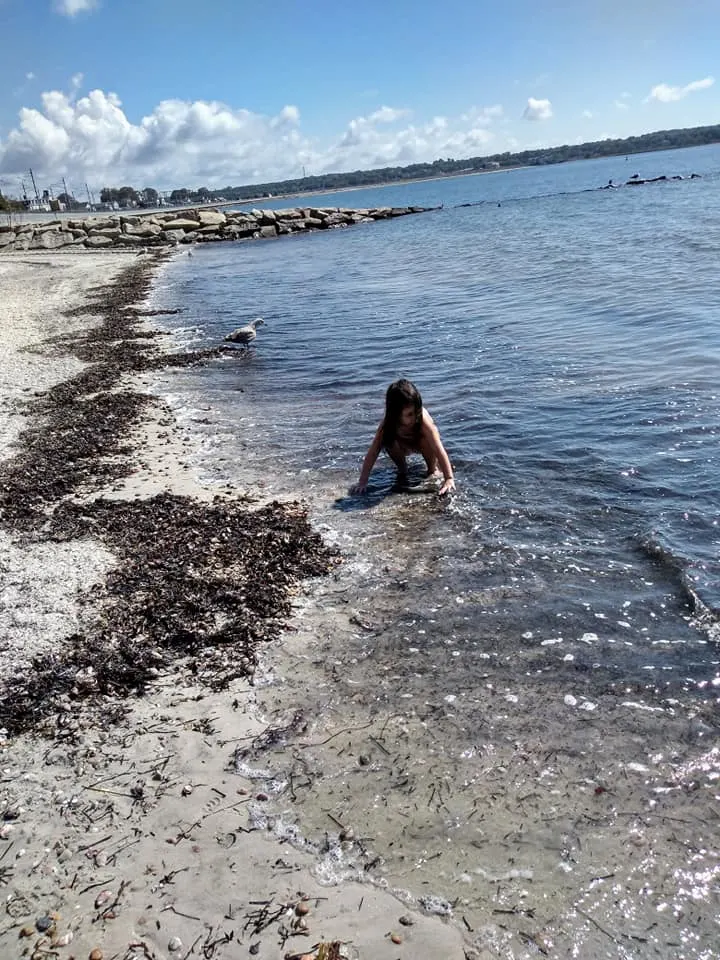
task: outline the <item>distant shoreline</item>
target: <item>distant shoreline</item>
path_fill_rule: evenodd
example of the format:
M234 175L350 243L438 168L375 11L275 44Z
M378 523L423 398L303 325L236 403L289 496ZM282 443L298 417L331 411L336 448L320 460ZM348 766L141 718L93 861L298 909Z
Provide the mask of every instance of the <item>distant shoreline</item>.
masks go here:
M30 221L39 221L79 217L106 216L114 212L124 215L147 216L161 212L228 208L256 204L263 204L279 200L319 196L364 190L456 179L473 176L504 173L531 168L552 167L589 161L636 157L651 154L703 148L720 144L720 140L708 143L671 147L647 148L641 151L584 157L570 158L553 163L533 164L521 164L486 170L469 170L461 172L414 178L380 181L364 184L285 193L277 193L270 196L256 196L245 199L191 203L153 207L132 208L115 211L102 210L88 211L81 210L40 212L28 211L0 211L0 216L8 216L26 218Z
M285 199L289 199L357 191L361 190L382 188L443 180L457 179L479 175L498 174L523 169L528 169L530 165L521 165L485 170L472 170L451 174L440 174L436 176L407 179L402 179L351 186L309 191L275 194L269 197L255 197L244 200L225 201L220 203L211 204L211 206L220 207L243 205ZM190 208L200 208L198 204L190 204Z

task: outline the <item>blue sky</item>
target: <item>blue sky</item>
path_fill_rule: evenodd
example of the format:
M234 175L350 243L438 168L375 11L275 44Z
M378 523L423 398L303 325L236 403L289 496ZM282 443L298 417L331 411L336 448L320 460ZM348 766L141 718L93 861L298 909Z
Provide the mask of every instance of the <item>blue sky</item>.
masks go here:
M720 2L713 0L513 0L489 3L482 0L365 0L361 3L315 0L0 0L0 25L3 53L3 95L0 99L0 188L12 195L29 166L43 182L57 184L64 175L71 187L131 184L139 187L220 186L324 172L401 164L450 156L458 158L720 122L720 84L715 81L720 53Z

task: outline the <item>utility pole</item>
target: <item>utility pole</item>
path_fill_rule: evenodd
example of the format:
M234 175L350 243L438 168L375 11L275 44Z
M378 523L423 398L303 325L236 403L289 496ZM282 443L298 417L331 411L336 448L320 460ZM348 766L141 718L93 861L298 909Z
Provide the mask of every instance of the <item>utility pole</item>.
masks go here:
M36 184L32 169L30 167L29 173L33 186L36 198L39 203L40 198Z
M70 195L69 194L66 182L65 177L62 177L62 181L64 189L64 191L66 199L66 205L69 206Z
M88 199L89 204L92 210L93 207L94 209L94 204L87 182L85 182L85 187Z

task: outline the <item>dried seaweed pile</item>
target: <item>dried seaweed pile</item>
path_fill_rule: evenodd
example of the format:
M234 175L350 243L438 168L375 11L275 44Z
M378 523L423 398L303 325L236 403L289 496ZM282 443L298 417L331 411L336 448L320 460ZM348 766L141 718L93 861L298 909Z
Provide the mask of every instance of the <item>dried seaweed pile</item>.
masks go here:
M140 313L131 306L147 292L152 268L142 264L127 271L118 284L100 290L96 303L80 310L103 314L100 327L52 340L49 349L70 351L91 364L83 373L29 402L34 424L21 436L23 446L17 457L0 466L0 524L20 534L56 541L89 537L104 542L120 562L104 583L85 598L94 612L85 631L65 639L55 654L35 658L31 668L0 686L0 725L13 734L37 728L56 733L74 730L81 710L100 711L110 720L125 713L121 698L144 691L149 681L176 663L200 682L222 689L235 677L253 677L259 644L275 638L290 613L292 592L300 579L328 571L336 555L311 528L298 504L274 504L255 511L237 500L200 501L166 494L134 501L98 499L80 502L77 495L98 490L109 479L132 473L129 438L150 399L147 395L117 388L123 375L157 366L197 363L218 351L177 355L160 351L148 336L137 336Z
M311 529L299 505L275 503L254 511L234 500L209 504L165 493L149 499L131 502L99 499L89 504L65 503L55 511L47 534L52 540L78 538L92 534L102 539L119 559L118 568L89 597L98 616L85 633L66 638L57 654L36 658L31 671L15 679L0 695L0 724L14 733L33 728L48 718L62 727L71 702L76 709L82 701L144 693L147 683L179 659L191 678L219 690L235 678L254 675L259 644L276 638L291 610L292 591L301 578L326 573L335 555ZM105 702L105 710L115 711L118 705Z
M143 262L127 269L116 284L97 288L87 304L67 312L69 316L99 314L102 319L98 326L49 339L35 351L71 354L90 365L77 376L30 400L24 407L32 425L21 436L22 453L0 466L0 523L24 529L44 524L46 510L62 498L82 490L86 491L132 472L127 442L131 429L139 423L146 408L155 401L149 395L120 388L125 375L149 370L200 363L224 353L241 360L244 351L227 351L220 348L177 354L162 351L153 340L160 335L141 328L143 312L133 307L149 291L154 264Z

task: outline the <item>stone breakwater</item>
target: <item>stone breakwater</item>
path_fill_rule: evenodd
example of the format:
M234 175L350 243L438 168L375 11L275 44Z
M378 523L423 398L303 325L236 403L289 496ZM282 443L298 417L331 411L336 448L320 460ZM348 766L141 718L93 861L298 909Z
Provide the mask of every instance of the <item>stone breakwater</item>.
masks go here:
M51 220L31 223L9 216L6 222L0 222L0 252L40 250L44 251L82 249L92 250L141 248L193 243L271 238L316 230L334 229L425 212L430 208L413 206L352 209L320 207L301 207L277 210L221 211L214 209L189 209L178 212L142 215L122 214L76 219Z

